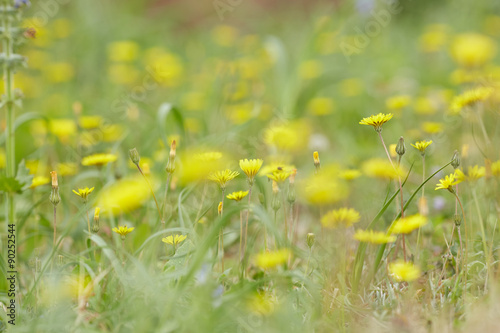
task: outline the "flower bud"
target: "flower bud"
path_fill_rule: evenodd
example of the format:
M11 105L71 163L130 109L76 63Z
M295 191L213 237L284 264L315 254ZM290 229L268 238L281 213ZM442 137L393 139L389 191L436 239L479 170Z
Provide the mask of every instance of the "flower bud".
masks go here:
M50 172L50 173L52 180L52 186L53 188L57 188L58 187L58 183L57 172L55 171L54 171Z
M55 206L56 206L60 203L61 199L60 195L59 194L59 188L57 187L52 187L51 192L49 199L51 203Z
M136 165L138 165L140 161L140 156L136 148L134 148L129 150L129 156L132 162Z
M396 152L400 157L404 155L406 151L405 142L404 143L404 138L401 136L396 146Z
M168 162L166 168L166 172L170 174L172 174L175 170L175 166L176 148L176 142L174 139L171 144L170 152Z
M320 162L319 155L318 151L314 151L313 154L314 166L315 164L316 171L319 171L320 167Z
M462 217L458 214L455 214L454 217L454 222L457 227L460 227L462 221Z
M100 208L98 207L95 208L94 216L94 220L92 228L92 233L98 233L100 229L99 222L99 218Z
M223 211L223 202L219 202L218 209L218 215L221 216Z
M292 204L296 201L296 197L295 186L292 182L291 184L290 182L287 195L287 201L291 204Z
M459 150L455 150L451 162L451 164L455 170L456 169L460 166L460 155L458 151Z
M312 248L313 244L314 246L315 240L315 234L313 233L308 233L307 236L307 244L309 248Z

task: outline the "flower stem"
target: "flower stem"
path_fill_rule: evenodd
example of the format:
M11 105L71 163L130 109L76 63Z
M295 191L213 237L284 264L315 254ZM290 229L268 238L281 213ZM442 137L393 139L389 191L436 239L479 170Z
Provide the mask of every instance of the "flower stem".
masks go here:
M463 300L465 304L466 287L467 279L467 271L468 251L468 244L467 227L465 214L462 203L461 202L456 192L452 191L461 209L464 222L465 236L465 257L462 264L462 271L464 271L464 283ZM459 232L459 236L461 239L460 230Z
M422 172L423 176L422 177L422 182L425 182L425 153L423 153L422 158ZM421 231L421 227L418 228L416 247L417 251L417 253L420 253L419 248L420 239ZM424 201L425 193L424 195L425 189L425 185L424 187L422 187L421 205L425 204L424 203ZM453 241L453 238L451 238L450 243Z
M223 232L223 226L221 226L219 233L219 254L221 261L221 273L225 272L224 271L224 251ZM223 214L224 201L225 193L225 189L223 189L221 190L222 194L221 202L222 204L220 212L220 218L222 218Z
M485 229L484 227L484 223L480 209L476 191L476 190L475 186L472 190L473 197L479 219L479 223L481 230L483 247L485 259L487 267L487 271L489 274L490 268L490 264L489 251L487 246Z
M143 172L139 165L140 164L136 164L138 169L148 185L153 196L156 206L159 216L160 220L162 220L162 216L157 200L152 187L149 181L146 176Z
M165 187L165 191L163 203L162 208L162 214L161 223L162 223L164 227L166 222L165 218L165 214L167 201L167 196L171 178L171 174L169 172L167 175L167 179ZM197 222L196 220L195 222Z

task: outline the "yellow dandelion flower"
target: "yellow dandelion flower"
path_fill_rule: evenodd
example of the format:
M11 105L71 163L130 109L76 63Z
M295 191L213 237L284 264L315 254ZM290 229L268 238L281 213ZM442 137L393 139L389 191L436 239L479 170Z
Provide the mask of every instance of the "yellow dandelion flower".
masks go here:
M439 133L443 131L443 127L442 123L436 122L424 122L422 125L422 130L427 133L431 134L435 134Z
M108 57L111 61L120 62L130 62L136 59L138 55L139 50L139 46L135 42L129 41L118 41L108 44Z
M424 225L428 222L426 217L419 214L414 214L416 215L413 215L398 219L394 226L392 230L392 233L397 234L408 234Z
M362 168L363 172L369 177L386 179L398 179L398 177L403 177L406 173L404 169L400 166L399 168L395 169L388 160L380 158L373 158L363 163Z
M281 183L288 179L290 177L291 173L283 170L278 169L271 174L268 174L267 177L272 180L276 181L277 183Z
M83 189L80 189L79 187L78 192L74 190L73 189L73 193L74 193L82 198L84 201L85 202L87 201L88 197L90 194L94 189L94 187L90 188L90 189L87 187Z
M200 153L195 156L196 158L197 159L203 162L212 162L221 159L223 155L221 152L213 151L210 151L206 152Z
M237 201L241 201L242 199L248 195L249 191L237 191L239 192L234 192L230 194L229 193L226 197L231 200Z
M469 166L468 168L467 177L467 181L476 181L480 178L484 177L486 173L485 167L484 166L480 166L476 165L472 167Z
M277 162L272 162L274 163L267 164L263 167L261 169L259 174L262 176L266 176L274 173L284 171L282 172L292 173L293 170L296 169L294 165L289 165L285 163Z
M459 183L464 181L466 180L466 176L461 169L456 169L454 173L455 180Z
M428 146L432 144L432 140L427 141L423 140L424 141L418 141L414 144L411 144L412 146L420 151L422 155L424 155L426 150Z
M379 132L382 130L382 125L392 119L393 115L392 113L387 114L379 113L379 114L364 118L358 123L364 125L369 125L373 126L376 131Z
M435 190L444 189L446 189L452 192L453 192L453 185L455 185L459 183L459 182L455 177L455 173L448 175L443 179L440 179L438 184L436 186Z
M352 180L359 178L362 174L359 170L355 169L348 169L340 172L339 177L341 178L349 181Z
M500 159L499 161L493 162L491 165L491 169L492 175L496 176L500 176Z
M220 187L222 190L226 188L226 183L232 180L238 176L239 172L226 169L226 170L214 172L209 175L208 178L210 180L217 183Z
M268 315L272 314L275 310L278 304L277 300L270 295L263 293L257 293L249 299L247 305L249 310L260 315Z
M69 163L58 163L56 169L59 170L59 174L62 176L72 176L76 174L78 169L78 167L76 163L72 163L68 162Z
M53 119L49 121L49 126L48 126L50 133L56 136L63 142L67 142L68 138L74 136L77 132L77 127L75 122L71 119Z
M430 53L439 51L445 46L449 39L448 32L449 34L449 28L447 25L439 24L433 24L426 27L426 32L419 37L419 46L422 51L426 53Z
M394 110L397 111L402 109L410 105L411 101L411 97L408 95L397 95L399 96L394 96L387 99L385 103L387 108L390 110Z
M259 254L255 257L255 261L256 265L262 269L270 269L276 267L285 263L288 259L291 253L289 249L283 249L269 252L264 252Z
M100 116L83 116L79 117L78 122L79 126L84 129L93 129L98 128L100 127L103 120L104 119Z
M318 173L317 175L313 175L302 181L299 189L303 192L301 196L305 198L310 203L316 205L321 205L332 204L344 199L348 196L349 190L347 186L337 178L338 174L332 174L327 168L323 168L322 172Z
M366 242L374 244L381 244L394 242L396 240L396 236L390 235L388 235L384 232L375 231L371 230L364 230L358 229L353 237L355 239L362 242Z
M309 124L306 120L302 119L297 121L273 125L267 128L264 132L264 141L267 145L275 147L278 149L290 152L299 152L306 148L309 137L311 132L311 128Z
M335 228L341 225L347 227L351 226L355 223L359 222L360 218L360 214L355 210L351 208L339 208L341 209L336 209L329 212L324 215L321 219L321 223L324 227L329 228Z
M454 97L450 105L450 111L455 114L459 113L463 108L467 107L471 107L480 102L487 100L493 93L494 89L490 87L479 87L474 89L466 91L458 96Z
M328 115L334 112L335 108L335 104L333 100L333 99L325 97L315 97L309 101L306 108L308 112L309 113L313 115L320 116Z
M32 181L30 188L36 188L36 187L44 185L49 183L50 182L50 178L43 176L35 176Z
M122 179L118 181L110 186L103 189L99 192L98 202L100 206L108 212L112 212L114 214L118 214L122 212L129 212L139 208L148 199L151 194L151 192L147 184L142 177L138 176L135 177Z
M239 161L239 165L241 169L246 175L248 179L249 185L253 185L254 178L259 171L263 163L263 159L245 159Z
M118 228L116 227L112 229L112 231L120 235L122 239L123 240L124 240L126 235L131 232L135 229L134 227L130 228L129 228L126 226L118 226Z
M389 271L392 276L398 281L403 281L410 282L415 280L419 278L421 274L420 269L413 264L408 262L398 261L393 263L389 264Z
M176 246L184 241L187 237L186 235L174 235L176 236L171 235L163 238L162 237L162 242L164 242L164 243Z
M496 46L494 40L486 36L474 33L465 33L457 36L453 41L450 51L452 58L460 65L466 67L475 67L483 65L489 61L495 56L496 50Z
M102 166L113 162L117 160L117 155L100 153L101 154L96 154L84 157L82 160L81 164L85 166L89 166L93 165Z

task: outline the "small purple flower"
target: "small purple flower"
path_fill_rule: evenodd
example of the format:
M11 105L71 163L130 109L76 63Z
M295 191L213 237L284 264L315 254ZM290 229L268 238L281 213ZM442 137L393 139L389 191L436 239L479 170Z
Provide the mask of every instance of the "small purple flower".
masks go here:
M23 5L30 6L30 1L28 0L15 0L14 3L14 7L17 8L21 7Z

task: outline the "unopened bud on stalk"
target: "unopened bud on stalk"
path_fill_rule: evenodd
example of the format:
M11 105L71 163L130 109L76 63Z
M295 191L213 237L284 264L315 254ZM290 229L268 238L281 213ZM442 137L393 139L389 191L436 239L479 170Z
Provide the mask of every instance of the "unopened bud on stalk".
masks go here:
M218 209L218 215L220 216L222 215L223 207L223 202L219 202Z
M281 207L281 202L279 196L279 189L278 184L277 182L273 180L272 186L273 192L272 207L274 211L278 211Z
M454 216L454 222L457 227L459 227L460 226L462 221L462 217L460 215L456 214Z
M402 136L401 136L396 146L396 153L401 157L405 154L406 150L404 139Z
M140 161L140 156L136 148L134 148L129 150L129 156L132 162L136 165L138 165Z
M308 233L307 236L307 244L310 249L311 249L315 242L315 234L313 233Z
M451 162L451 164L455 170L456 169L460 166L461 159L460 161L460 155L458 151L459 150L455 150Z
M316 171L319 171L320 167L320 162L319 155L318 151L314 151L313 154L314 166L315 164Z
M94 217L94 222L92 228L92 232L94 233L98 233L100 229L99 222L99 218L100 208L98 207L95 208Z
M175 167L176 149L176 142L174 139L171 144L169 158L166 168L166 172L170 174L171 174L175 171Z
M53 171L50 173L52 177L52 186L51 193L49 199L51 203L55 206L56 206L60 203L61 199L60 195L59 194L59 189L58 185L57 172L55 171Z

